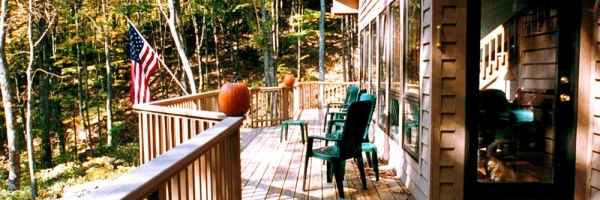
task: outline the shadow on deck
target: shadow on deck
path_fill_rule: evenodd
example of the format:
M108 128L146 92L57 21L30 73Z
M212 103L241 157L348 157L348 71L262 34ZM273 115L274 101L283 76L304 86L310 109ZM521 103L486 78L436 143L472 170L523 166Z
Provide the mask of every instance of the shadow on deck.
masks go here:
M305 150L301 139L299 126L289 126L288 138L280 143L280 125L253 129L247 128L241 128L241 135L242 199L338 199L335 181L327 184L325 175L326 167L320 159L313 159L309 161L307 184L307 191L302 191L303 171L303 162ZM347 160L352 164L347 164L344 182L344 191L347 199L414 199L407 188L401 183L391 167L385 165L385 163L380 163L380 180L375 182L375 173L365 163L367 176L367 190L362 190L355 161ZM322 130L323 124L321 119L323 115L322 110L315 109L303 110L293 118L308 121L308 135L324 135ZM315 146L323 145L316 142Z

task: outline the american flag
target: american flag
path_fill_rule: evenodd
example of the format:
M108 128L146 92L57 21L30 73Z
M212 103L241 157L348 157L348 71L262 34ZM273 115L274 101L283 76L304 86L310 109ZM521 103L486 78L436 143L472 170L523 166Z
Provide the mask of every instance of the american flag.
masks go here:
M150 77L158 67L159 63L158 57L153 49L149 45L133 25L129 21L130 47L131 69L131 97L133 105L148 102L152 100L148 84Z

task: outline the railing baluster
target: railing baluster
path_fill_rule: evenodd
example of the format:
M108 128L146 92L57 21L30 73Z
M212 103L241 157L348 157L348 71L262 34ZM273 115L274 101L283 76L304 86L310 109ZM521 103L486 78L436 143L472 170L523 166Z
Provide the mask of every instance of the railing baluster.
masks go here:
M106 188L101 188L85 196L92 199L96 197L109 198L144 199L241 199L240 136L239 128L243 125L244 117L227 117L218 110L218 90L205 93L152 102L134 106L139 118L140 167L116 180ZM324 102L338 101L343 98L347 87L359 83L300 83L292 87L251 88L251 109L246 118L246 124L253 127L262 126L273 126L293 117L297 109L317 108L318 104L317 94L320 86L324 89Z

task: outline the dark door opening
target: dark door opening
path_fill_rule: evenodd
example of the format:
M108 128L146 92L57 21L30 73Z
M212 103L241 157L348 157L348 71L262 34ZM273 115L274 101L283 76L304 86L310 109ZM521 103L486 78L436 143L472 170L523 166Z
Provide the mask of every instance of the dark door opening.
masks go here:
M480 18L468 22L468 34L475 35L474 27L478 27L479 41L470 41L468 46L474 47L467 53L474 54L475 42L479 43L478 63L475 56L467 56L470 66L478 65L478 70L469 67L467 93L467 124L469 132L465 178L465 197L471 199L573 199L574 151L574 107L573 88L576 84L575 76L578 40L578 36L581 2L567 2L556 0L539 1L533 0L482 0L480 5L469 5L468 9L480 9L469 14L479 14Z

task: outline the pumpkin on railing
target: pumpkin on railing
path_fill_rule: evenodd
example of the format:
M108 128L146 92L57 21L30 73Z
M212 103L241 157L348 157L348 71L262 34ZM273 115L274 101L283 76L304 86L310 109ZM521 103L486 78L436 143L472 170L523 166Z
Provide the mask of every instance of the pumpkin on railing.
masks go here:
M285 76L283 82L285 86L293 86L295 82L295 78L293 74L289 74Z
M250 106L250 93L247 85L242 82L238 82L238 77L231 82L225 83L221 88L218 95L218 102L220 110L227 116L242 116L249 110Z

